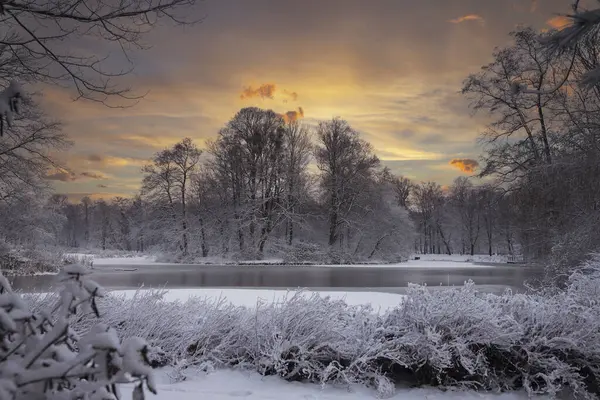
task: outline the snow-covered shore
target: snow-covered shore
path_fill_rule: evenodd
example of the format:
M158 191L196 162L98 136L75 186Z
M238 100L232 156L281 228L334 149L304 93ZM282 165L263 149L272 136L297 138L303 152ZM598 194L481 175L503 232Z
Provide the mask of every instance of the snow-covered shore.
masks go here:
M346 387L337 387L329 385L324 387L314 384L287 382L275 376L265 377L253 372L234 370L219 370L208 373L195 371L187 374L184 381L173 384L168 376L172 374L172 369L165 369L158 374L159 383L157 395L147 394L147 400L170 400L174 398L178 400L229 400L237 398L243 398L247 400L278 400L284 397L288 400L362 400L366 399L375 400L379 395L376 391L357 385L350 388ZM515 392L500 394L476 392L472 391L443 391L433 388L401 388L389 399L398 400L521 400L532 399L523 392ZM125 400L131 400L132 387L124 387L122 393ZM539 400L548 399L546 396L532 397Z
M485 268L487 267L491 268L495 267L491 265L474 264L487 262L494 263L501 263L507 261L504 259L485 256L465 256L421 255L419 260L411 259L405 262L397 263L344 264L306 264L307 266L316 267L327 267L362 268L366 267L381 268ZM93 267L104 267L130 265L154 265L158 266L177 265L183 265L178 263L159 262L155 256L116 257L111 258L76 255L81 257L82 261L86 256L88 261L93 259ZM239 262L217 258L210 258L205 260L201 260L196 264L201 265L245 265L249 267L256 265L269 265L287 267L292 267L297 265L283 264L283 260L277 259L255 260Z

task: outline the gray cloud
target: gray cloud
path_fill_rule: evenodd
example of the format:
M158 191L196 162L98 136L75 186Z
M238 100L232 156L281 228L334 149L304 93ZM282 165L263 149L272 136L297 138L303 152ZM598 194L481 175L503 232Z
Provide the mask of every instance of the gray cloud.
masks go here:
M90 154L86 157L88 161L95 162L102 162L104 158L100 155L96 154Z
M64 169L62 169L57 171L50 173L45 176L45 179L53 181L68 182L73 181L77 179L77 175L71 171Z
M80 173L80 176L88 178L100 180L102 179L106 179L106 176L102 174L98 173L90 172L86 171Z

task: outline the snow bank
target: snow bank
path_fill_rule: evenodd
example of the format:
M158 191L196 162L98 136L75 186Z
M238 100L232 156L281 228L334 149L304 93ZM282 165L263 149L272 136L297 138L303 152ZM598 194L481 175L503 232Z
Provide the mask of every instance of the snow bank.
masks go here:
M151 256L134 256L132 257L112 257L108 258L100 257L94 257L93 262L94 267L109 265L135 265L154 264L157 257Z
M412 261L444 261L461 262L465 263L470 262L493 263L507 263L508 257L504 255L495 255L491 256L487 255L465 255L455 254L451 255L443 254L415 254L410 257ZM415 257L420 257L420 260L414 260Z
M310 297L315 294L323 298L328 297L334 300L340 300L351 306L370 305L376 310L384 311L397 306L405 296L399 294L375 292L314 291L308 290L298 291L251 289L226 289L195 288L191 289L164 289L163 300L185 302L191 298L200 298L209 301L216 301L221 300L226 301L236 306L241 306L253 308L260 303L284 303L295 296ZM144 293L136 290L119 290L111 292L117 296L124 296L127 300Z
M172 400L175 394L177 400L196 400L200 399L221 400L229 400L240 397L249 400L277 400L283 397L287 400L375 400L377 395L376 391L358 387L350 391L344 388L327 386L323 387L293 382L286 382L274 377L263 377L258 374L232 370L220 370L208 374L200 372L186 375L186 380L181 382L170 382L169 373L164 370L157 378L162 382L158 384L158 395L149 397L156 400ZM479 392L451 391L445 392L435 389L419 389L400 389L392 399L403 400L524 400L529 399L526 393L486 394ZM130 390L123 390L124 400L131 400ZM539 396L533 399L544 400L548 398Z
M362 267L385 268L422 268L441 269L464 268L496 268L492 265L477 265L472 262L456 260L410 260L402 263L386 264L371 264L341 265L333 265L333 266L346 267Z
M429 260L425 259L417 260L410 260L406 262L399 263L365 264L306 264L306 266L315 267L324 267L363 268L367 267L378 268L436 268L440 269L459 268L494 268L494 266L478 265L466 260L457 259L453 260ZM178 263L158 262L155 256L138 256L134 257L122 257L100 258L94 258L93 263L94 267L110 266L117 265L150 265L159 266L178 265ZM281 260L272 259L266 260L258 260L238 262L227 261L222 259L210 259L197 265L237 265L246 266L249 268L262 265L280 266L283 268L291 268L298 267L298 265L288 264L281 264Z
M283 259L272 258L261 260L254 260L236 261L220 257L195 258L191 264L204 265L244 265L250 267L260 265L267 265L287 267L295 267L299 265L304 265L316 267L341 267L350 268L354 267L393 268L438 268L442 269L449 268L467 268L472 267L481 268L486 266L473 264L474 262L489 263L507 263L507 256L497 256L477 255L473 256L465 255L441 255L427 254L425 255L413 255L409 261L398 263L369 263L347 264L322 264L316 263L294 264L284 263ZM68 253L65 258L71 260L79 261L86 265L91 265L93 260L94 267L118 265L152 265L156 266L186 264L185 262L173 262L163 256L131 254L123 255L111 254L107 257L80 253ZM414 260L415 256L421 260Z

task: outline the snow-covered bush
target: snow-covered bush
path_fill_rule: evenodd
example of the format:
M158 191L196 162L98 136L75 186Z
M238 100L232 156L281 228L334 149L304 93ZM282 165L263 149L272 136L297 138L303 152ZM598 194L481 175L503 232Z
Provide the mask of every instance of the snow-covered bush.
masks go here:
M86 276L89 272L85 267L78 265L68 265L59 273L59 280L63 287L58 297L45 297L46 305L52 304L52 308L38 308L34 312L19 294L13 292L6 278L0 275L0 399L89 399L106 400L119 398L119 383L135 383L133 399L143 399L144 387L155 393L155 384L147 355L149 347L144 340L138 337L130 337L121 342L115 329L103 323L97 323L85 330L75 329L72 324L76 315L83 316L93 314L96 318L100 316L97 299L104 295L103 289Z
M51 272L54 273L59 271L60 267L64 265L63 260L63 254L59 249L51 247L47 249L33 246L25 247L5 244L0 252L0 268L5 275L29 275L37 273Z
M86 267L93 267L94 256L92 255L73 253L63 255L63 263L66 265L77 264L82 265Z

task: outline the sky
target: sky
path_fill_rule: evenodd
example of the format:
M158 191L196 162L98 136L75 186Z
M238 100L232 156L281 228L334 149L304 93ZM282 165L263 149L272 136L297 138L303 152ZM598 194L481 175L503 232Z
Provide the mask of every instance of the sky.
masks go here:
M117 109L79 100L73 101L74 92L64 88L45 87L42 105L48 113L64 122L64 130L75 144L69 151L59 156L67 168L50 175L56 190L76 200L86 195L94 198L132 195L140 188L141 168L153 154L189 136L202 148L241 107L255 106L283 113L293 110L309 124L339 116L347 120L374 148L377 155L392 171L418 181L435 181L445 185L458 176L473 174L482 149L476 140L489 118L485 115L473 115L460 92L462 80L490 61L493 48L510 43L508 33L521 24L543 29L556 24L558 14L568 12L570 2L566 0L204 0L189 11L190 15L204 18L202 23L189 27L161 26L144 39L152 48L130 54L136 70L127 77L126 84L145 97L133 107ZM95 42L92 49L102 54L112 51ZM120 59L113 59L114 68L122 68Z

